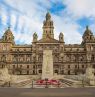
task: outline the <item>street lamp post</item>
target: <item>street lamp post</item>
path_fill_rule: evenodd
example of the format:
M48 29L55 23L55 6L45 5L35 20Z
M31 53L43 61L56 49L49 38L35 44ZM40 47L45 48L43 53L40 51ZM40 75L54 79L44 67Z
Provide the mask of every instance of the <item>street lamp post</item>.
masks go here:
M11 82L9 80L9 87L11 87Z
M83 74L82 83L83 88L85 85L84 86L85 82L85 76Z
M47 81L48 83L48 78L45 78L45 82L46 84L45 88L48 88L48 84Z

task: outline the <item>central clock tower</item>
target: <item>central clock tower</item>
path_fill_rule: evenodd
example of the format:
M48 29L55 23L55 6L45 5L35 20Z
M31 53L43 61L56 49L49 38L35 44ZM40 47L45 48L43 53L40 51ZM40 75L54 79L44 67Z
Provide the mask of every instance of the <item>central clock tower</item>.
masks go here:
M49 12L46 14L46 19L43 23L43 38L48 38L46 37L53 38L54 38L54 33L53 29L54 31L53 21L51 20L51 16Z

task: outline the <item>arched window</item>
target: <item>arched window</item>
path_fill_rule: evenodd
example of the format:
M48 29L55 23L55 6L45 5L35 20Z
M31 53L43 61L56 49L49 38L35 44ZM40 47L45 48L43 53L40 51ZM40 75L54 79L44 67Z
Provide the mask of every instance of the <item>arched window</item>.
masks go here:
M67 55L66 60L68 63L70 61L70 57L71 56Z
M70 75L70 69L68 72L68 75Z
M91 59L93 62L94 59L94 55L92 55Z
M33 74L35 74L35 70L33 70Z

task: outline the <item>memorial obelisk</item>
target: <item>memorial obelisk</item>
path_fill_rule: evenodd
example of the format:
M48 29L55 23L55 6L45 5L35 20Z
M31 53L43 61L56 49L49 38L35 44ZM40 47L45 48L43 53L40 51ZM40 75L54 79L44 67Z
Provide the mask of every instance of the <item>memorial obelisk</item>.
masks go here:
M43 58L42 71L42 79L47 79L45 78L49 79L52 79L53 77L53 61L52 50L44 50L43 53Z

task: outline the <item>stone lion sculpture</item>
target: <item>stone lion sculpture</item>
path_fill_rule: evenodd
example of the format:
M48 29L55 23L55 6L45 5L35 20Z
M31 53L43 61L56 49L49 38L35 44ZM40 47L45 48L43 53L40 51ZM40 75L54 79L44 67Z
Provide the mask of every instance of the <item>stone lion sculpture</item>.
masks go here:
M8 82L14 83L16 81L17 77L13 75L10 75L8 72L8 68L6 67L2 68L0 68L0 85L1 85Z
M86 70L86 77L89 79L94 79L94 70L91 65L89 65Z

